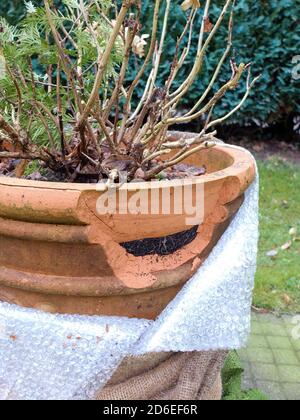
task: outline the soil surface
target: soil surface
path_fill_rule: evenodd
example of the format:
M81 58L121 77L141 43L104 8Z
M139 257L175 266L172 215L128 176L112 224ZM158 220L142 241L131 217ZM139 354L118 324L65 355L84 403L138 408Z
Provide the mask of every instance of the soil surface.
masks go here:
M34 162L27 164L25 172L21 178L36 181L59 182L72 182L67 180L66 180L63 174L55 172L48 168L44 168L39 162ZM155 179L162 180L183 179L193 177L198 177L206 174L206 170L205 166L198 167L182 163L176 165L161 172ZM2 159L0 162L0 176L16 177L19 165L22 164L20 160L16 159ZM95 183L107 181L97 174L90 174L87 176L82 175L73 180L74 183ZM134 178L131 182L140 182L144 179L142 178Z

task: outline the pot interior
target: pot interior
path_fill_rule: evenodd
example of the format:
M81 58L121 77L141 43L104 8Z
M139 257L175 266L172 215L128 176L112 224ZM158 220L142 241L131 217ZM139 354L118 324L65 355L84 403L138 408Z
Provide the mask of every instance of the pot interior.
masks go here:
M199 167L205 166L206 172L208 174L215 172L221 171L229 167L233 164L234 160L232 156L224 150L222 150L215 148L211 148L205 149L199 151L185 159L182 163ZM188 133L174 132L170 134L169 141L174 141L179 140L183 137L188 138L196 137L194 133ZM178 153L179 149L176 149L169 154L162 156L162 160L166 160Z
M186 159L184 163L196 166L206 166L206 173L210 174L211 173L221 171L229 167L233 164L234 160L232 157L223 150L219 150L213 148L209 149L205 149L198 152Z

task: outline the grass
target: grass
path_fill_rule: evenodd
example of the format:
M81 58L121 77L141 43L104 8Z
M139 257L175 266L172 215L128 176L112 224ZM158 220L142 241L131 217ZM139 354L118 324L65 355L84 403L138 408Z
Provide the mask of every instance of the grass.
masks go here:
M261 187L260 194L260 238L258 264L258 269L256 277L256 285L254 295L254 305L281 312L300 312L300 167L276 158L272 158L264 162L260 161L259 166ZM282 251L281 247L293 238L289 232L291 228L297 228L297 233L290 248ZM278 254L272 258L266 254L272 250L278 250Z

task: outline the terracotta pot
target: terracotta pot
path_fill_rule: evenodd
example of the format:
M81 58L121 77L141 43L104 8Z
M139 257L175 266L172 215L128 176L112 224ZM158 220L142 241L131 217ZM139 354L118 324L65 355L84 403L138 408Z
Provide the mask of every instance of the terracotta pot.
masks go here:
M153 319L161 312L204 261L243 202L243 194L255 177L255 161L248 152L229 146L219 145L212 149L202 151L188 159L188 163L205 165L207 169L206 175L189 180L194 192L197 184L203 186L204 196L204 222L199 226L196 238L189 244L170 255L163 256L155 255L137 257L127 252L121 243L149 238L158 238L184 231L192 227L186 225L187 214L163 214L160 208L159 214L124 214L102 215L96 211L97 201L105 192L96 190L95 185L39 182L5 177L0 178L0 300L50 312L111 315ZM148 190L159 189L173 195L177 181L161 181L163 182L127 184L121 188L127 192L129 200L137 190ZM127 206L127 202L121 200L120 207Z

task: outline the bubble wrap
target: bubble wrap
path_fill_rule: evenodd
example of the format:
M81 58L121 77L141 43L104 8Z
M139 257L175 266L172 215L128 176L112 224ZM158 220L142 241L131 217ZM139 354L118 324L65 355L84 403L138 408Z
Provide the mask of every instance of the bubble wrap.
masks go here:
M0 399L31 399L35 400L78 399L88 399L92 397L97 389L106 383L114 370L126 355L130 352L132 344L136 342L145 330L150 325L150 321L110 317L90 317L47 314L33 310L21 308L1 302L0 307Z
M245 345L250 329L250 318L251 300L256 266L258 231L258 178L247 191L245 201L235 218L203 265L159 317L154 321L112 317L94 317L46 314L35 310L26 309L5 303L0 303L0 399L50 400L91 399L97 390L104 386L125 356L164 351L199 351L238 348Z

